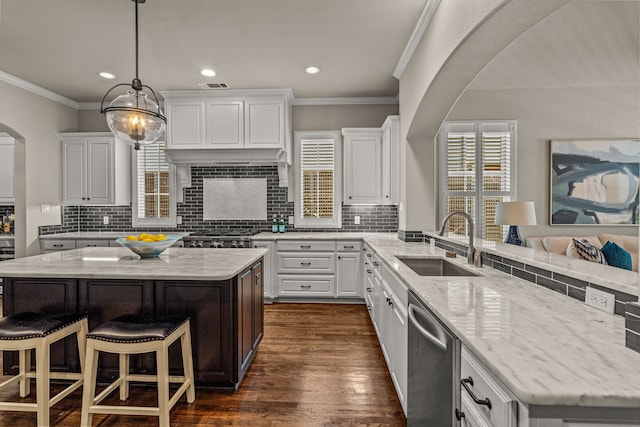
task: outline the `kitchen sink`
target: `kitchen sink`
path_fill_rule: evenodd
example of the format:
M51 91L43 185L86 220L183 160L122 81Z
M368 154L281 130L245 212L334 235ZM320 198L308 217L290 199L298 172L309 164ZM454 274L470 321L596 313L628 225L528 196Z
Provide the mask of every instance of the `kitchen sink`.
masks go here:
M428 258L406 257L395 257L421 276L480 276L476 273L463 268L458 265L441 258Z

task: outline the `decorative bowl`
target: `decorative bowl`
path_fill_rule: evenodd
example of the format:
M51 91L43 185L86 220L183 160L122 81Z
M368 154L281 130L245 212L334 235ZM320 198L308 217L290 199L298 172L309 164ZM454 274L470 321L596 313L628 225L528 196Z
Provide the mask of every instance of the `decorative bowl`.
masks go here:
M147 242L136 240L128 240L124 237L116 239L116 242L122 246L127 248L138 255L142 258L150 258L157 257L168 248L173 245L176 241L180 240L180 236L166 236L165 240L151 242Z

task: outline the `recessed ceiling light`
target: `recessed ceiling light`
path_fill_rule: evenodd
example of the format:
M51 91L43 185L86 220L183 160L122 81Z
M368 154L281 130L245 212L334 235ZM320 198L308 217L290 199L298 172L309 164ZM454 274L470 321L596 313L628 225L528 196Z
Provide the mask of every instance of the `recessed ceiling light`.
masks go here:
M215 71L210 69L204 69L200 71L203 76L212 77L216 75Z
M305 71L310 74L316 74L320 72L320 69L317 67L313 66L310 66L306 68L305 67Z
M99 72L98 75L106 79L114 79L117 77L113 74L108 72Z

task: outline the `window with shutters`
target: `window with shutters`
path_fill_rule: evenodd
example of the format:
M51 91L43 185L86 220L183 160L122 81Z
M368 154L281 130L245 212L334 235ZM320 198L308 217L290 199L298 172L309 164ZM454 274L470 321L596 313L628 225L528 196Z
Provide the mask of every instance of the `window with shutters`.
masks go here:
M153 144L142 146L140 150L133 150L133 174L134 178L132 203L133 219L132 224L137 227L142 226L155 227L176 226L176 213L174 193L174 180L175 175L174 166L167 163L164 154L165 142L160 142Z
M440 221L449 213L455 211L464 211L474 219L476 237L494 241L503 241L508 227L494 224L496 206L498 202L515 200L515 147L516 121L483 122L445 122L441 130L439 139L440 177L439 207ZM447 231L458 234L467 234L467 224L462 216L453 216L449 222Z
M340 167L340 131L328 131L326 132L295 132L295 147L296 159L294 163L295 177L295 197L294 206L295 218L294 223L296 228L341 228L341 177L339 173Z

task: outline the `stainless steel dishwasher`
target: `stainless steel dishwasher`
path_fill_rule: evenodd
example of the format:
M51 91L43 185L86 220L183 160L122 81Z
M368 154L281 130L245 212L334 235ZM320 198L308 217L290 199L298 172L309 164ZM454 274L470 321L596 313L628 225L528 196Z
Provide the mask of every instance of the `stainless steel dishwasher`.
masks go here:
M410 291L409 295L408 362L407 418L407 426L412 427L440 427L459 426L460 409L460 340L443 325L431 311L421 303L414 293Z

